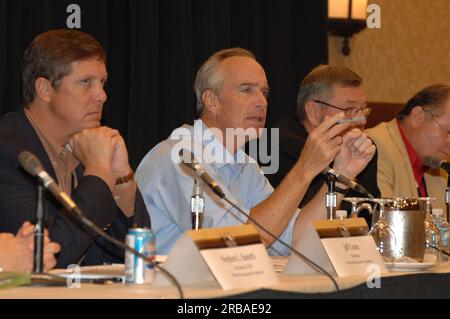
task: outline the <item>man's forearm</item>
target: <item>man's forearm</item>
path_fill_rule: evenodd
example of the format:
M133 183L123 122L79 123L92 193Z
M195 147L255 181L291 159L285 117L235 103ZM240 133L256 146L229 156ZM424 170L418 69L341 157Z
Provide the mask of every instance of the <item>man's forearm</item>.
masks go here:
M304 195L312 180L312 177L301 168L302 164L298 162L271 195L265 200L251 210L251 216L276 236L279 237L286 228L297 210L298 206ZM269 247L274 240L275 239L260 229L258 229L264 244Z
M297 242L300 236L304 233L306 229L312 222L317 220L326 219L327 216L326 211L326 194L328 190L328 186L325 182L320 189L310 201L302 208L298 218L297 218L294 229L293 242ZM339 208L344 197L344 195L340 193L337 193L337 199L336 204L337 208Z

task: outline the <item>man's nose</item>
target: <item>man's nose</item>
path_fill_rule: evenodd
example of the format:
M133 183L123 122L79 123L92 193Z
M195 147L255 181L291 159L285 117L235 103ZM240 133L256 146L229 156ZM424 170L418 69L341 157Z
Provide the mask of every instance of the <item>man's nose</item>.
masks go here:
M104 86L99 86L96 91L95 94L95 98L96 102L105 103L107 99L107 95L103 87Z
M258 97L257 106L261 107L265 109L267 108L268 104L267 97L264 92L260 91L259 90Z

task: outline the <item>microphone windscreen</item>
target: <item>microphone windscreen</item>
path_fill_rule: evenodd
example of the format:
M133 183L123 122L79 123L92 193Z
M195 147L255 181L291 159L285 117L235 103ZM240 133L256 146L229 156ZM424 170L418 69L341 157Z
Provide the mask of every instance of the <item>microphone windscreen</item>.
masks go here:
M23 151L19 154L18 159L21 165L24 169L26 171L31 175L34 176L38 175L43 169L42 165L39 160L35 155L30 152L26 151Z
M431 168L440 168L441 160L441 159L435 157L429 156L428 156L424 158L424 165Z
M186 150L180 149L179 154L182 165L183 164L193 170L196 171L195 164L197 163L195 159L195 158L191 152Z

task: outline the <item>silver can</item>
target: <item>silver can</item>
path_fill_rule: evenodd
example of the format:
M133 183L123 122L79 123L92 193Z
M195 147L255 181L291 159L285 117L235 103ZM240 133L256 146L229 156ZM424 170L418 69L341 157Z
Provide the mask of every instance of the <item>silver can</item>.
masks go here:
M147 284L153 282L155 275L154 265L155 259L155 236L151 229L141 228L133 228L128 231L126 238L126 245L134 249L148 257L153 261L153 263L146 261L129 251L126 251L125 258L125 282L132 284Z

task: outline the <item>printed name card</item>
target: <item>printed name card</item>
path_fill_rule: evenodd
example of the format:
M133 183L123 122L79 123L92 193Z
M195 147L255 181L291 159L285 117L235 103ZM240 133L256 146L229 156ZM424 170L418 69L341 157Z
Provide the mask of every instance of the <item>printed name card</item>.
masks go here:
M177 240L164 264L164 268L172 274L183 285L195 284L200 285L205 284L209 286L213 283L218 284L225 290L239 288L258 288L272 285L278 283L278 278L271 263L266 249L261 242L258 234L253 225L245 225L243 226L205 229L195 231L188 231ZM167 286L171 283L158 272L153 286Z
M324 221L317 221L314 224L318 233L321 238L321 242L338 276L341 277L356 275L366 275L373 271L375 264L378 268L380 273L388 272L383 261L382 257L377 250L373 237L368 235L362 236L357 236L366 232L368 228L364 219L360 218L353 218L351 219ZM333 234L341 237L333 237Z
M355 237L333 238L320 239L330 260L339 277L342 277L356 275L366 275L374 270L373 266L377 264L380 273L385 273L387 270L381 256L376 249L375 242L371 236L359 236Z
M244 288L251 288L269 286L278 283L278 278L272 266L266 249L260 241L259 236L253 225L245 225L243 226L218 228L212 229L205 229L198 231L189 231L188 234L200 250L201 255L216 279L224 290Z
M202 250L201 254L217 280L224 290L243 288L249 288L269 286L278 283L278 279L267 254L265 247L261 244L245 246Z

